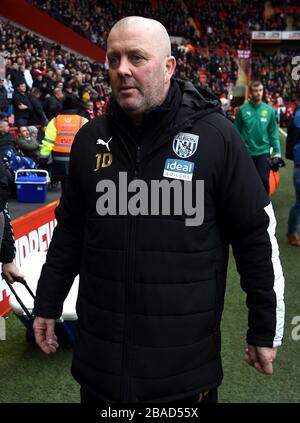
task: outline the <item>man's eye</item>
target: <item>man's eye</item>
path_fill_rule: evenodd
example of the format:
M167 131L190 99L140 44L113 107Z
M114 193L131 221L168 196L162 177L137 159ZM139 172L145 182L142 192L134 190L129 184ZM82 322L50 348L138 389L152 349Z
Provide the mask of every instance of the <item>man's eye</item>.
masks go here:
M132 57L131 55L131 60L134 62L139 62L143 60L143 57L142 57L138 55L133 55Z
M108 60L109 66L115 66L117 65L119 61L117 57L109 57Z

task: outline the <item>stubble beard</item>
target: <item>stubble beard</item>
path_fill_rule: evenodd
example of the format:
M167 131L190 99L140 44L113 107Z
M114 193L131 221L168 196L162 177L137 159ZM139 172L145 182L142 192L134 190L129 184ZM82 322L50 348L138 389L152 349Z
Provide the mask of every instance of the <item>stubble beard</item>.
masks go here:
M116 96L116 100L120 107L130 116L134 117L141 116L146 112L151 109L162 104L165 99L166 95L164 93L163 87L159 87L157 86L155 90L151 92L147 96L147 90L144 92L138 89L137 98L127 103L126 98L122 98L122 96L118 95Z

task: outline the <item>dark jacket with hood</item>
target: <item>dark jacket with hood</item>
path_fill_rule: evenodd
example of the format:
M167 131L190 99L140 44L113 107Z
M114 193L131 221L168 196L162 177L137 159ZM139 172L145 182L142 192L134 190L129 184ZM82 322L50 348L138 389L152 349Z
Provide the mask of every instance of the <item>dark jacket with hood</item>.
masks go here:
M4 220L0 219L0 224L4 226L0 230L0 263L8 263L12 262L15 256L15 251L14 238L9 213L7 207L7 201L9 197L10 192L8 184L8 180L6 167L3 162L1 155L0 158L0 213L3 213Z
M10 104L7 96L7 92L5 87L3 86L1 87L0 88L0 113L4 113L6 115L8 114L9 106Z
M8 200L10 193L8 182L7 174L7 170L2 158L1 154L0 157L0 214L4 209Z
M300 126L297 126L295 122L295 116L290 120L288 127L286 142L286 152L285 157L290 160L294 160L294 149L295 145L300 143ZM295 114L298 113L300 117L300 103L296 106Z
M248 342L254 345L272 347L281 343L283 327L283 277L274 235L275 226L273 211L260 180L236 129L219 111L219 101L205 91L197 92L191 83L174 80L164 104L146 113L141 127L135 127L116 103L112 100L107 115L99 117L88 123L78 132L72 147L69 177L56 216L58 221L39 283L34 311L35 315L50 318L59 318L63 302L76 274L81 274L77 306L78 324L72 372L79 383L99 398L120 402L170 401L183 398L219 385L222 380L220 322L223 308L229 244L232 243L243 288L247 293L249 316ZM162 176L170 163L182 171L184 165L194 166L190 186L195 200L197 181L204 181L204 197L200 202L204 209L203 223L197 226L186 226L187 209L179 213L126 214L121 197L134 201L135 192L127 192L127 182L143 180L149 188L152 180L175 182ZM116 184L116 200L113 199L114 187L110 186L112 195L104 201L101 183ZM195 140L180 151L178 143L182 138ZM111 207L108 215L100 206L102 200Z
M11 220L7 206L6 206L3 211L4 219L4 225L2 239L0 245L0 262L4 264L9 263L10 263L14 260L15 256L16 249L15 248L15 243L12 225Z

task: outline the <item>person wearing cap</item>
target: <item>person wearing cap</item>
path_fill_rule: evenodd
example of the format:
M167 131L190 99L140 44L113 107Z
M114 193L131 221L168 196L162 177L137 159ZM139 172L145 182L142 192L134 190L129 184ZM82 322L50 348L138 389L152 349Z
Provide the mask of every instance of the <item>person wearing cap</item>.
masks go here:
M41 143L40 154L40 163L45 165L52 154L52 180L60 180L63 187L66 178L68 175L70 151L75 136L78 131L88 120L80 115L78 109L79 105L75 98L71 96L67 96L63 103L63 108L60 114L51 120L46 127L45 136Z

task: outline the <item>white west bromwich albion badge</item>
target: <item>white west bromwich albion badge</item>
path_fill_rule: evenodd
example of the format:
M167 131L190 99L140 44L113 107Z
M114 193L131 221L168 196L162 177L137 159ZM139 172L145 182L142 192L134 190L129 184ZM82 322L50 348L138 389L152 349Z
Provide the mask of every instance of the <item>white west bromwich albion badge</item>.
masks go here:
M197 148L198 144L199 136L197 135L188 133L180 132L174 137L173 144L173 149L176 155L182 158L188 158L192 156L195 152Z

